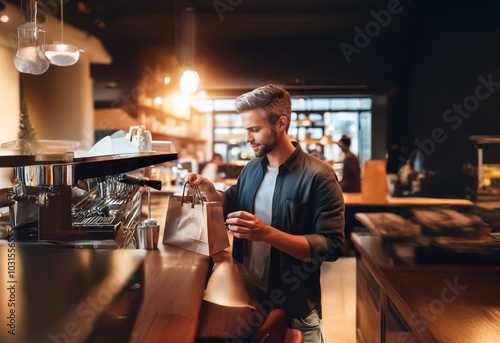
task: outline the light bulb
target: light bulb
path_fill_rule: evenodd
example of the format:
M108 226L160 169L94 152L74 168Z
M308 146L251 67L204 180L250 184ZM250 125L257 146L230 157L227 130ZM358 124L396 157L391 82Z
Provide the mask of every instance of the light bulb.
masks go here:
M190 70L185 70L182 75L180 81L180 87L181 91L185 94L193 94L198 88L199 82L200 80L197 72Z

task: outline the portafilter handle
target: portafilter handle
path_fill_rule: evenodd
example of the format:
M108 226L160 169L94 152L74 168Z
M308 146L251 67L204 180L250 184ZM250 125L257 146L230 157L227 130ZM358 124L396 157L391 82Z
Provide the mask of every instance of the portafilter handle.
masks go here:
M125 174L121 174L118 180L120 182L127 184L146 186L153 188L157 190L161 190L162 186L162 182L159 180L150 180L146 178L140 178L132 176Z
M0 189L0 207L3 207L13 205L15 201L23 200L31 197L27 193L26 189L26 185L22 182L16 180L12 187Z

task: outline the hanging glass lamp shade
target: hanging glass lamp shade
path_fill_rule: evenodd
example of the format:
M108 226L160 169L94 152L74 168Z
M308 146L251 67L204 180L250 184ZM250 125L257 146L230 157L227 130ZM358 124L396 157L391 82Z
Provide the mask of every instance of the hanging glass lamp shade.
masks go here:
M74 64L79 60L80 52L79 48L73 45L64 44L64 43L55 42L52 44L44 44L43 48L45 55L52 65L53 64L59 66L70 66Z
M23 73L27 73L37 75L44 73L49 68L50 64L45 55L42 49L45 35L45 31L38 29L38 28L35 22L28 22L18 27L18 49L15 57L14 58L14 63L17 70Z
M52 44L47 44L43 46L43 48L45 55L50 62L51 63L58 66L70 66L74 64L79 60L80 52L78 47L64 43L64 27L63 4L63 0L60 0L60 9L61 17L60 15L61 31L61 42L55 42Z

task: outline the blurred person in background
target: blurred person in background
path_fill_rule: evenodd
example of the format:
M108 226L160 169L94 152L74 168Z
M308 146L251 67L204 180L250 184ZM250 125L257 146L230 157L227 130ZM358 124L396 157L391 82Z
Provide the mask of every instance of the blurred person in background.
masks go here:
M201 175L213 182L215 182L219 181L218 170L219 167L223 162L222 154L214 153L212 158L210 162L207 163L201 172Z
M358 158L350 149L351 142L351 138L345 135L344 134L336 144L340 147L344 154L343 166L342 171L342 180L339 182L343 192L348 193L357 193L361 192L361 172L360 163Z

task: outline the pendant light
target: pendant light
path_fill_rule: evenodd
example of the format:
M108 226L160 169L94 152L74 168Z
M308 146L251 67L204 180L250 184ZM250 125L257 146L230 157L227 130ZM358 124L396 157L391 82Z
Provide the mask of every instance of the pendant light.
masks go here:
M312 125L312 121L310 119L308 114L306 114L305 118L301 121L301 125L307 127Z
M181 34L180 59L181 67L184 68L181 76L179 85L182 92L187 95L195 93L198 88L200 80L199 74L194 69L194 60L196 41L196 13L195 8L191 6L187 6L181 16Z
M333 145L335 143L332 138L330 134L325 133L319 141L320 144L325 146L326 145Z
M328 125L328 127L325 131L324 134L320 140L319 143L325 146L326 145L334 145L336 142L333 140L332 135L333 130L334 132L335 127L332 125Z
M16 69L21 72L30 74L39 75L45 72L49 68L50 63L45 56L42 47L44 43L45 35L45 31L39 29L37 24L38 6L38 0L30 3L30 11L31 21L25 23L17 27L18 33L18 49L13 60Z
M189 95L195 93L198 88L199 82L200 81L198 73L195 71L187 69L183 73L180 80L180 88L183 93Z
M52 44L48 44L44 45L44 51L45 55L52 64L59 66L70 66L76 63L79 59L80 51L78 47L64 43L64 27L63 4L63 0L60 0L60 25L61 41L59 42L56 41Z

